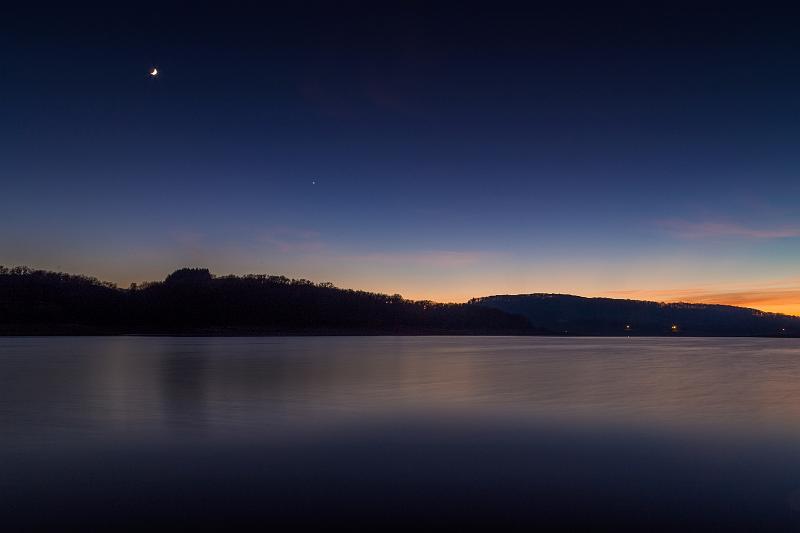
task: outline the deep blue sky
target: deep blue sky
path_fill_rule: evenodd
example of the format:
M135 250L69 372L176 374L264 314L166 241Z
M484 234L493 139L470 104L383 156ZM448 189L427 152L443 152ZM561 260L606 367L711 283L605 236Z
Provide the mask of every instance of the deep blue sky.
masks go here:
M179 265L206 265L217 273L269 272L436 300L457 300L492 293L549 291L740 303L800 313L800 179L800 19L793 13L752 6L637 3L553 8L373 3L343 7L338 3L297 3L279 8L264 2L229 2L206 8L188 3L42 7L23 12L0 7L0 262L79 272L122 283L160 278ZM153 80L147 72L156 65L161 73Z

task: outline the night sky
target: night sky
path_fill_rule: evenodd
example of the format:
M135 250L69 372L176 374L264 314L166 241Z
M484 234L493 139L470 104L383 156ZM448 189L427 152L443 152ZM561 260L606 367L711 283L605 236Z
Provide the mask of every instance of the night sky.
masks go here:
M551 8L408 2L393 4L218 2L216 6L108 2L104 5L0 9L0 262L93 275L120 284L159 279L180 266L208 266L215 274L272 273L444 302L491 294L544 292L725 303L800 314L800 17L752 3L748 9L640 2Z

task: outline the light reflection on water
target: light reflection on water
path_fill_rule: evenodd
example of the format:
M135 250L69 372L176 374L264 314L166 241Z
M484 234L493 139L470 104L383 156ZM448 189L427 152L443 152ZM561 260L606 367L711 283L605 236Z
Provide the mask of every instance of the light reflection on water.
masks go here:
M541 338L473 337L195 338L121 337L114 338L0 339L0 427L5 435L27 438L63 431L62 437L94 439L117 434L146 439L169 439L173 433L194 428L235 440L237 430L261 428L326 425L344 419L444 412L451 414L528 416L560 421L576 418L591 422L635 424L644 427L695 425L705 430L738 428L798 432L800 425L800 343L792 340L744 339Z
M631 507L684 527L688 524L778 526L797 525L800 476L800 342L789 339L425 337L204 338L114 337L110 338L0 338L0 457L8 474L0 486L15 503L13 516L23 517L35 507L63 499L83 476L92 476L94 485L135 497L181 493L183 509L212 523L218 517L196 503L200 498L227 502L224 507L247 523L295 519L297 498L307 502L303 516L330 516L350 520L393 513L389 500L418 513L417 520L478 514L473 519L560 522L559 506L586 498L586 522L641 526L645 521ZM182 523L159 501L124 508L133 516ZM316 492L323 486L363 502L351 508ZM75 503L64 519L92 523L97 507L90 511ZM272 498L277 507L254 507L240 492ZM304 478L298 465L313 465L314 481ZM549 513L531 511L531 499L543 502ZM451 497L428 508L442 489ZM103 492L84 495L80 502L106 497ZM103 456L104 468L92 460ZM377 494L385 499L368 503Z

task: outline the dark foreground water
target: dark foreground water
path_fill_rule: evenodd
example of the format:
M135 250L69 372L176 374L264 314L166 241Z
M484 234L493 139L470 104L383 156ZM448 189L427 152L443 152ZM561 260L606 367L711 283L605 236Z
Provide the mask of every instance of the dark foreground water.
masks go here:
M793 340L618 338L409 337L351 338L10 338L0 339L0 530L189 527L214 529L371 526L378 530L457 526L490 529L530 527L665 530L795 530L800 528L800 342Z

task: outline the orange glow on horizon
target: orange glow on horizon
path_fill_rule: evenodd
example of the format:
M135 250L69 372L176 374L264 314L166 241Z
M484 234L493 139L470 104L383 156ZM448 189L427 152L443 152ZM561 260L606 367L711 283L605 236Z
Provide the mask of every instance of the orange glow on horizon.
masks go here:
M678 302L708 304L718 304L752 308L768 312L800 316L800 288L775 288L744 290L733 290L729 291L717 290L689 289L685 290L671 290L612 291L608 293L608 297L671 302Z
M603 278L587 279L578 272L568 272L562 276L550 271L527 276L516 273L506 276L489 269L465 272L458 271L469 258L459 254L429 255L415 261L402 261L403 257L361 256L368 267L358 271L352 268L350 261L341 262L335 270L329 268L336 261L328 260L325 269L300 269L291 265L262 269L271 274L283 274L289 277L304 278L317 282L330 281L340 288L361 290L389 294L399 294L409 300L427 300L443 303L464 303L472 298L503 294L556 293L588 297L601 297L675 303L679 302L728 305L751 308L767 312L800 316L800 277L756 281L687 285L664 289L650 289L607 286ZM134 277L129 271L140 270L127 263L105 273L95 272L88 268L72 267L65 270L116 282L121 287L127 287L132 282L163 279L164 273L176 269L180 264L158 265L154 259L146 272L142 271ZM230 273L239 275L260 269L252 268L236 270L225 264L211 265L211 271L218 275ZM644 285L648 280L624 280L627 285ZM423 260L435 266L423 269L419 264ZM475 280L487 280L476 284ZM142 253L149 262L150 257Z

